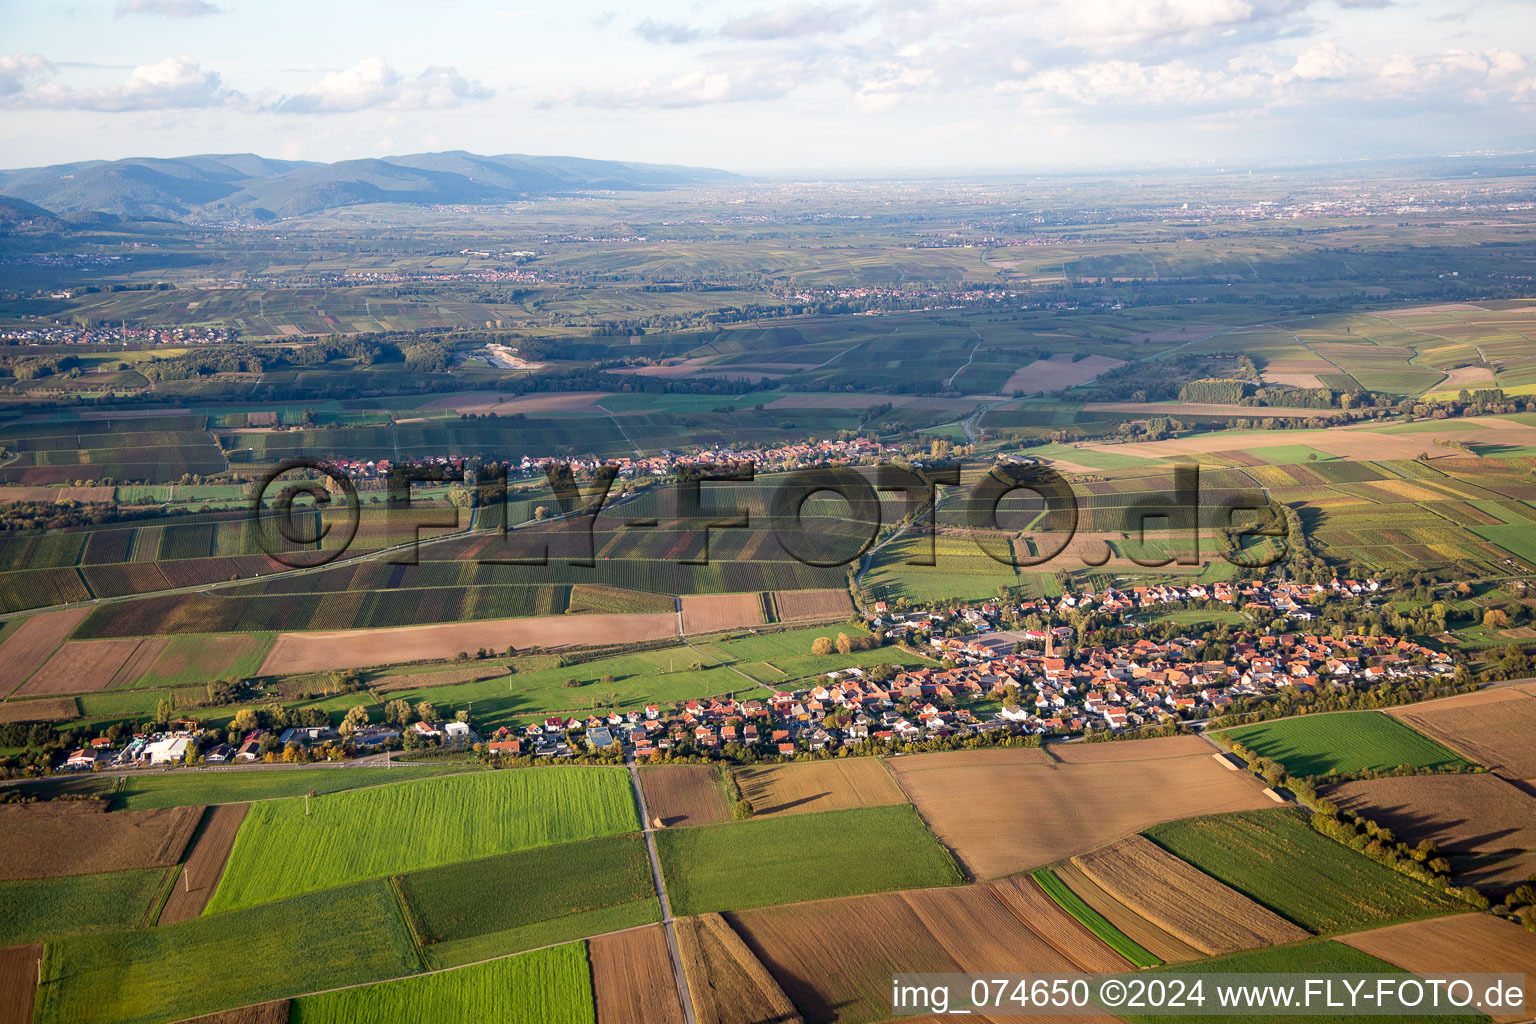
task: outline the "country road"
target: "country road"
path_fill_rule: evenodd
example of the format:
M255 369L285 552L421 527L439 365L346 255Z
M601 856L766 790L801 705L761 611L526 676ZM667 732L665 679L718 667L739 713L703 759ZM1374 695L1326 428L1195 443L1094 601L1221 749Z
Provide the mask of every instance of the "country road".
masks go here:
M673 967L676 984L686 1024L697 1024L695 1012L675 932L675 924L654 838L654 828L647 807L636 764L631 756L628 767L643 826L645 840L661 908L662 922Z

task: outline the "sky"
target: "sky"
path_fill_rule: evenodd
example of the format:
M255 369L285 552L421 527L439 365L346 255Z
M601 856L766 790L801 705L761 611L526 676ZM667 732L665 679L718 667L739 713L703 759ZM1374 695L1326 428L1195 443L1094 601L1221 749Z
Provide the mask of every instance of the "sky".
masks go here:
M441 150L569 155L698 165L788 177L1018 171L1080 167L1210 166L1536 148L1536 3L1531 0L879 0L805 3L699 0L484 3L472 0L0 0L0 163L13 168L87 159L242 152L323 161Z

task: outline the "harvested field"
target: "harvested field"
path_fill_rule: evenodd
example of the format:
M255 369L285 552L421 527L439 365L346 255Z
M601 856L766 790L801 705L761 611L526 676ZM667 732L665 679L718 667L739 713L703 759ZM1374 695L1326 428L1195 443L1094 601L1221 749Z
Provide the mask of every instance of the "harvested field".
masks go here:
M1494 386L1495 378L1493 367L1484 366L1464 366L1448 371L1445 379L1429 389L1430 392L1449 392L1464 389L1475 390Z
M372 680L370 688L382 692L388 692L475 682L507 675L506 667L493 665L464 669L453 669L436 672L410 673L395 675L381 675Z
M218 1012L179 1022L179 1024L288 1024L290 1009L290 1000L282 999L240 1008Z
M1536 697L1517 687L1500 687L1419 704L1390 709L1387 713L1510 781L1536 778L1536 749L1529 740L1536 732Z
M1513 923L1485 914L1473 913L1396 925L1341 937L1339 941L1419 975L1433 975L1457 972L1525 973L1528 980L1536 974L1536 935ZM1528 1005L1525 1011L1517 1014L1498 1014L1495 1008L1484 1008L1496 1022L1522 1021L1531 1019Z
M1066 861L1053 869L1056 875L1085 903L1128 937L1165 962L1173 963L1201 958L1202 952L1148 920L1103 890L1072 861Z
M655 365L610 368L604 372L646 377L669 378L684 378L707 369L720 357L712 356L698 357Z
M44 663L89 613L89 608L40 613L29 618L0 644L0 678L16 683L24 681Z
M906 799L881 759L862 757L823 761L781 764L738 769L735 778L743 796L753 804L754 817L838 810L906 803Z
M684 633L690 635L723 631L744 626L759 625L763 623L761 601L757 592L719 595L686 595L681 597L682 623Z
M245 634L219 634L215 635L185 635L161 639L154 659L140 674L144 685L192 684L231 675L251 675L268 641L264 636ZM137 681L137 677L126 678L124 685ZM126 665L122 676L127 676Z
M1429 435L1421 434L1397 434L1349 429L1299 429L1267 432L1217 432L1163 441L1108 445L1088 445L1089 450L1153 459L1167 459L1175 456L1203 454L1232 449L1238 449L1261 454L1265 448L1306 446L1347 460L1413 460L1426 450L1432 458L1444 457L1465 458L1465 453L1435 444ZM1264 418L1279 416L1287 411L1264 407ZM1318 411L1296 412L1292 416L1316 416ZM1536 442L1536 428L1533 428L1527 443ZM1252 408L1236 415L1252 415ZM1139 407L1151 413L1151 405Z
M666 827L710 824L727 821L731 810L719 769L712 765L657 765L639 768L639 772L648 812Z
M380 629L324 631L281 634L258 672L263 675L322 671L452 657L461 650L471 652L482 646L501 650L510 646L551 648L589 644L595 639L611 644L668 638L677 636L677 615L667 614L603 614L537 617L448 623Z
M535 394L514 396L498 392L477 392L461 393L434 398L416 407L420 411L449 410L460 413L535 414L553 412L594 412L600 415L607 414L595 404L597 400L607 396L605 392L578 392Z
M1310 934L1156 846L1143 836L1135 835L1073 859L1073 863L1104 891L1151 922L1209 956L1306 939Z
M165 868L177 863L200 818L202 807L183 807L141 811L104 812L104 804L95 800L0 805L0 878L11 879L54 877L153 867Z
M636 1020L661 1024L681 1024L684 1019L664 931L660 924L596 937L587 942L595 995L597 1024L622 1024Z
M1101 355L1087 355L1074 362L1072 353L1057 353L1045 360L1038 360L1013 372L1001 389L1006 394L1024 393L1029 394L1061 390L1089 382L1108 369L1124 365L1124 360Z
M222 876L225 863L234 844L236 834L245 817L249 804L224 804L208 809L202 829L162 910L157 923L163 926L189 920L201 914Z
M944 752L892 759L890 765L898 779L903 779L909 773L964 767L1047 765L1055 763L1053 757L1041 748L1033 747L1009 748L1002 747L984 748Z
M0 947L0 1024L32 1024L34 999L38 969L37 965L42 953L42 945Z
M887 403L895 407L902 407L918 400L913 396L890 396L879 394L804 393L783 395L766 404L765 409L864 409L879 404ZM808 368L798 364L780 364L785 368Z
M1183 738L1052 746L1058 757L1066 746L1074 747L1072 756L1089 758L1081 763L1042 764L1022 756L1005 763L967 763L947 753L893 758L889 766L923 818L973 877L986 879L1029 869L1087 851L1157 823L1195 815L1273 806L1262 794L1262 784L1247 775L1226 771L1209 758L1209 746L1181 756L1172 754ZM1126 770L1127 761L1135 761L1135 770Z
M149 642L135 638L83 641L68 641L17 691L18 695L45 695L75 692L94 692L107 688L127 662L133 659L142 644Z
M64 721L77 717L80 711L74 699L70 697L56 697L25 701L9 701L0 703L0 723L14 722L55 721Z
M738 935L718 914L709 913L676 921L676 935L698 1024L802 1024L802 1019L779 984Z
M145 637L108 681L107 688L128 687L147 671L161 657L171 638L161 637Z
M1458 885L1514 886L1536 872L1536 798L1492 774L1431 775L1352 782L1327 788L1324 794L1340 806L1393 829L1399 837L1412 845L1431 838L1450 857Z
M116 488L111 486L80 487L6 486L0 488L0 504L21 502L36 503L57 503L67 501L110 504L114 502Z
M1184 416L1226 416L1244 418L1328 419L1337 414L1324 409L1297 409L1266 406L1256 412L1256 407L1210 403L1161 402L1139 403L1124 403L1120 402L1098 403L1090 402L1083 405L1084 412L1109 412L1138 413L1148 416L1161 415ZM1125 449L1127 454L1136 454L1150 442L1130 445L1115 446L1116 449ZM1296 432L1286 431L1285 436L1295 436Z
M853 610L848 592L844 590L809 590L805 591L778 591L773 594L779 618L783 621L845 619Z
M998 971L1038 972L1107 972L1127 969L1127 963L1047 898L1028 878L980 886L907 892L803 904L728 915L746 943L811 1020L855 1023L887 1020L890 1015L890 977L893 972L987 973Z
M1082 743L1051 744L1047 752L1060 763L1070 764L1122 763L1132 761L1155 760L1212 754L1212 747L1199 736L1182 735L1141 740Z

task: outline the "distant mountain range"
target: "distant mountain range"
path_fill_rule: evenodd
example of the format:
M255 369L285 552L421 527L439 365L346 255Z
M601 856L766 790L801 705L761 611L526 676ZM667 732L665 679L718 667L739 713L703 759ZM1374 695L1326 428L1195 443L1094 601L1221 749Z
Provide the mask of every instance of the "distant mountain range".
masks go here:
M55 214L94 210L133 219L218 220L243 219L270 220L365 203L392 202L412 204L487 204L540 196L608 190L641 190L742 180L729 172L700 168L559 157L509 155L486 156L456 151L330 163L274 160L248 154L92 161L0 172L0 197L13 197Z

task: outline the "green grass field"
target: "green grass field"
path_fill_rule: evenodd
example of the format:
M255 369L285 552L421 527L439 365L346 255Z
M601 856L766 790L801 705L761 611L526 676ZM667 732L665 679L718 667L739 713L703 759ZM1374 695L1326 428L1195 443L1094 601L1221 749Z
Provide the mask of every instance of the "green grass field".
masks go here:
M1279 809L1195 818L1156 826L1145 833L1165 849L1297 924L1319 934L1342 933L1464 910L1465 904L1383 866L1312 830L1304 810Z
M445 1024L494 1021L498 1024L592 1024L595 1020L595 1005L585 943L576 942L431 975L397 980L294 999L290 1007L289 1024L369 1024L386 1021L436 1021Z
M1406 765L1416 768L1438 769L1467 765L1465 759L1395 719L1376 710L1299 717L1228 730L1224 733L1261 755L1281 762L1292 776L1314 776L1370 770L1387 770Z
M34 1017L35 1024L154 1024L298 994L412 974L422 969L389 884L381 880L161 928L66 938L46 945Z
M312 790L321 795L374 786L426 779L453 773L454 769L446 767L393 766L388 768L367 767L311 768L276 770L263 769L200 771L176 771L128 776L113 800L113 808L134 810L174 806L244 802L301 795Z
M1160 965L1163 961L1129 937L1087 904L1050 869L1042 868L1031 872L1031 876L1054 902L1123 957L1139 968Z
M902 805L789 816L710 826L662 831L655 836L674 912L683 915L902 889L960 884L964 880L950 855L928 831L912 808Z
M619 768L564 766L477 773L337 794L309 801L295 799L255 803L244 821L219 886L208 906L209 914L348 883L546 845L641 829L627 772Z
M440 968L660 920L660 908L642 835L633 834L546 847L414 872L400 877L397 884L406 902L408 918L423 946L430 967Z
M151 869L55 878L0 882L0 904L6 911L0 918L0 946L23 944L71 934L132 928L144 925L167 878L167 870Z

